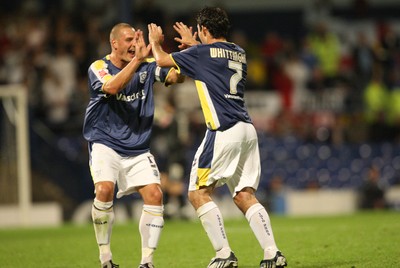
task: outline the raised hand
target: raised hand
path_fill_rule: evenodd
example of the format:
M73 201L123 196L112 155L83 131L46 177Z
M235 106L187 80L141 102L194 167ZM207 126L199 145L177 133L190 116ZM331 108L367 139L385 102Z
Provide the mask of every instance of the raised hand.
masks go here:
M195 39L197 39L197 32L192 33L194 32L193 31L192 27L188 27L188 26L181 22L176 22L173 26L176 32L177 31L180 36L180 37L176 37L173 39L181 44L177 47L180 49L184 49L198 44L201 43Z
M149 37L148 36L150 44L151 43L153 43L153 42L161 44L164 40L164 37L163 32L161 27L153 23L152 23L148 25Z
M135 48L135 56L138 60L142 61L145 58L149 56L151 50L151 46L150 44L146 46L146 44L144 40L143 33L141 30L137 30L135 33L135 41L136 39Z

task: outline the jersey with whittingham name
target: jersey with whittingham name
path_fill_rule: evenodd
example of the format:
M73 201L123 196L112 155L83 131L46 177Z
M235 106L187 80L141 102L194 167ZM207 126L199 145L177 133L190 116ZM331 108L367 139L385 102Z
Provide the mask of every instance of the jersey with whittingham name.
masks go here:
M153 84L157 81L161 82L165 82L171 68L159 68L153 59L148 59L140 65L132 78L124 88L115 95L105 94L102 89L105 82L122 70L112 64L109 54L107 56L92 63L88 70L88 84L90 91L90 100L86 110L83 129L83 136L89 143L89 150L93 143L101 143L113 149L122 156L135 156L143 153L149 151L150 141L154 112Z
M246 55L244 50L236 44L227 42L218 42L211 44L202 44L177 52L171 53L171 58L175 63L180 73L194 79L199 97L207 128L211 130L226 130L241 121L251 123L251 120L244 102L244 94L247 71Z

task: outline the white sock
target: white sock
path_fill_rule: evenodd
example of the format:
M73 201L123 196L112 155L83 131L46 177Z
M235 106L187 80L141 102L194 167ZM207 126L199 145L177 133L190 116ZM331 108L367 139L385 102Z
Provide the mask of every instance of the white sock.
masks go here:
M153 254L158 244L162 230L164 225L163 212L163 206L143 205L143 209L139 223L139 230L141 235L142 245L142 254L141 263L143 264L147 263L152 262L153 258Z
M269 216L265 208L259 203L257 203L250 207L247 211L245 215L249 223L252 230L264 251L264 259L269 259L273 258L278 250L275 242L270 220Z
M101 263L105 262L112 259L112 255L110 245L111 236L112 232L112 228L114 221L113 202L102 202L94 198L92 209L92 217L96 240L98 245L100 254L99 258Z
M229 257L231 250L226 234L223 220L222 215L219 209L216 204L212 200L198 208L196 212L212 244L212 245L216 252L216 257L225 258Z

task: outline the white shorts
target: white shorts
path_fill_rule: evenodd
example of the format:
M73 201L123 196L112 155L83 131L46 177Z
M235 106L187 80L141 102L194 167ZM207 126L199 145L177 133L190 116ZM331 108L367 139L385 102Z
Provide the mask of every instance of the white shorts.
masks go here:
M211 131L207 130L206 134L194 157L190 176L189 191L193 191L198 189L203 186L209 186L216 182L216 187L222 186L226 183L233 196L245 187L250 187L256 190L259 184L261 169L257 134L253 125L248 123L240 122L227 130L223 131Z
M92 146L91 154L90 169L94 184L103 181L111 181L117 184L118 188L117 198L136 192L136 187L155 183L160 185L160 177L158 168L154 159L153 155L149 152L133 157L125 157L121 156L112 149L102 144L96 143Z

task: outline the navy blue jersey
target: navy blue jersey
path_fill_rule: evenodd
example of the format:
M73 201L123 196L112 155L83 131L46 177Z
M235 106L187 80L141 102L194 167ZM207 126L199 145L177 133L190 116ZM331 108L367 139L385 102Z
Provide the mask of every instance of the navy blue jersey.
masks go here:
M244 94L247 71L247 67L245 51L240 47L233 43L225 42L218 42L211 44L202 44L194 46L180 52L171 53L171 56L181 74L194 78L207 128L211 130L225 130L241 121L251 123L251 120L244 102Z
M90 101L87 107L85 117L83 129L83 135L90 145L93 143L101 143L111 148L123 156L134 156L149 151L149 146L154 114L154 110L153 85L155 81L165 82L171 68L159 68L153 58L144 62L139 66L134 75L125 88L115 95L105 94L102 90L104 83L122 70L112 64L109 55L102 59L98 60L91 64L88 71L88 84L90 91Z

